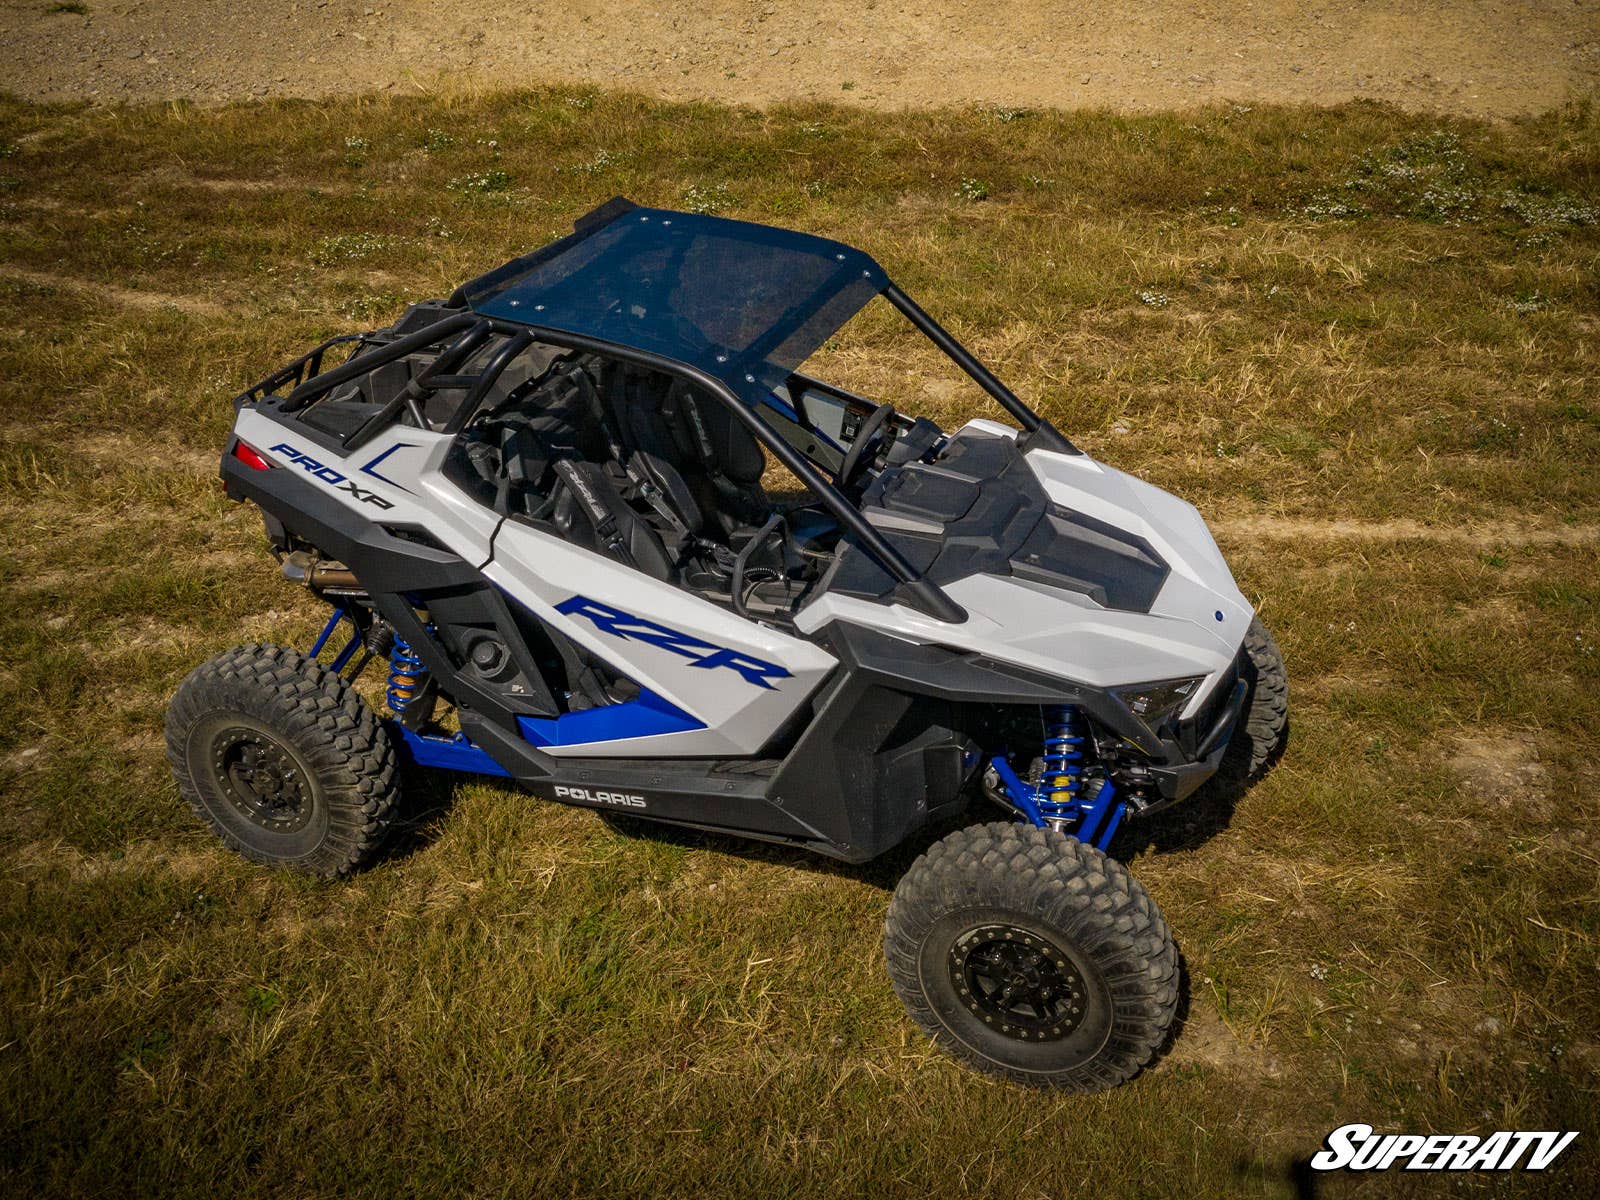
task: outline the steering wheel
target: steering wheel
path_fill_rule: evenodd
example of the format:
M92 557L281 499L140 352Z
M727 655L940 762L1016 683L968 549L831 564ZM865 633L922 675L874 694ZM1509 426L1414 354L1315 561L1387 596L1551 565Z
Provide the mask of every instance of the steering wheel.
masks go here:
M846 488L853 484L855 477L866 463L871 461L884 439L883 428L895 410L891 404L882 403L867 418L858 432L835 477L839 487ZM866 453L870 445L873 449L872 456Z

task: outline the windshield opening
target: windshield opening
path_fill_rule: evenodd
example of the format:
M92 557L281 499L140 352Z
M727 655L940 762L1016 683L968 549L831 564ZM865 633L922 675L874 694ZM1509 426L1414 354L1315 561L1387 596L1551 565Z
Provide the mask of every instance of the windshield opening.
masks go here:
M938 444L927 434L930 423L949 433L974 418L988 418L1013 426L1017 423L1003 407L886 300L878 296L826 340L785 380L758 399L754 409L769 429L836 479L860 433L881 406L890 405L894 411L883 419L893 430L905 431L921 423L927 446ZM784 489L800 485L776 464L769 487Z

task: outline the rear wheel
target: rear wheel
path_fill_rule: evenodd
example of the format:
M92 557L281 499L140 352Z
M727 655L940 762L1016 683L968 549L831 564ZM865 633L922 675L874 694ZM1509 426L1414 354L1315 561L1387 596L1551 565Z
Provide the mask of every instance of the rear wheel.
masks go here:
M367 860L383 841L398 797L393 749L376 716L344 679L319 663L287 648L252 645L232 649L197 668L182 684L167 711L166 747L180 792L196 814L234 851L253 861L325 876L344 874Z
M936 844L911 867L896 890L886 923L885 948L891 982L913 1018L947 1052L981 1071L1032 1085L1082 1092L1100 1091L1129 1080L1157 1056L1175 1016L1178 999L1178 953L1162 914L1140 884L1118 862L1064 834L1023 825L996 823L959 830Z

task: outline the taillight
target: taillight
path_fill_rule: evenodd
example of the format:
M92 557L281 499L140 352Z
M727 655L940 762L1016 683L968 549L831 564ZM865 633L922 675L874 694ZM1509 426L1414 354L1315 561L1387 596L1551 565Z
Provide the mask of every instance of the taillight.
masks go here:
M241 441L235 441L233 456L255 470L269 470L274 465L264 458L258 451Z

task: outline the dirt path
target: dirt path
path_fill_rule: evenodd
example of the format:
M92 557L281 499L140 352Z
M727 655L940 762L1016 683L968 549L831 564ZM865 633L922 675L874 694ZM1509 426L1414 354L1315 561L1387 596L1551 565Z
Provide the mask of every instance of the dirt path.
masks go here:
M220 317L228 315L230 309L222 304L198 297L131 289L100 280L88 280L0 265L0 280L11 280L51 288L61 288L92 293L97 299L140 309L173 308L199 316Z
M1363 540L1384 542L1417 541L1442 542L1484 548L1500 546L1554 546L1569 547L1600 546L1600 528L1590 525L1542 525L1519 522L1483 522L1452 528L1426 525L1403 519L1379 522L1350 520L1318 520L1256 516L1213 521L1211 525L1219 537L1250 538L1275 538L1291 540Z
M1319 5L1276 0L1048 0L994 4L965 0L820 0L806 5L714 0L687 8L630 0L523 6L477 0L444 4L405 0L130 0L65 4L44 0L2 0L0 26L11 73L4 87L33 98L89 98L103 102L183 97L212 102L256 95L307 95L387 89L495 86L568 81L627 87L673 98L710 97L749 103L814 97L883 106L967 103L1073 107L1162 108L1222 99L1325 103L1372 96L1408 107L1497 115L1538 110L1600 85L1600 5L1593 0L1327 0Z

